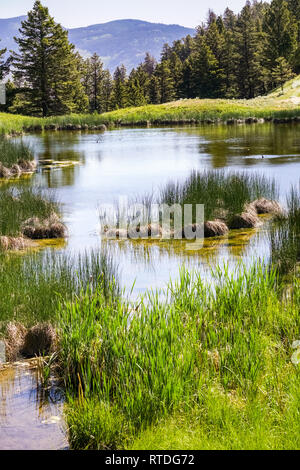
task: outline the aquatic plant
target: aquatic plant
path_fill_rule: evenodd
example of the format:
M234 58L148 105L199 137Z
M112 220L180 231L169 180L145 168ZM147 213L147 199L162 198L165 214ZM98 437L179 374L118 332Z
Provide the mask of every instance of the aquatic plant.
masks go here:
M0 254L0 333L6 335L6 328L10 321L13 330L11 336L13 342L16 337L20 338L18 352L24 347L24 327L29 328L45 323L55 326L58 305L62 300L72 299L88 286L94 289L100 281L105 293L109 289L110 279L118 277L118 270L109 253L105 252L94 251L76 256L65 253L59 253L48 250L44 253L40 252L33 252L21 257L13 255ZM19 334L16 330L16 324L21 325L23 334ZM115 284L115 295L119 295L119 289L116 279Z
M248 438L251 434L251 423L255 423L256 437L260 430L255 409L264 409L263 418L273 427L278 421L282 435L291 432L296 439L297 408L286 410L281 393L295 398L297 377L291 367L289 345L299 327L299 284L295 284L296 295L283 307L277 275L258 264L249 270L241 266L237 273L230 275L226 266L211 271L214 288L206 284L198 275L182 270L179 281L170 283L162 298L158 292L150 292L133 307L124 300L104 297L101 285L93 293L88 289L75 300L61 305L58 320L61 349L60 358L68 391L67 421L71 446L76 449L83 448L92 449L123 448L133 445L134 441L145 432L152 429L154 434L162 421L181 415L194 416L197 423L202 423L215 434L214 445L222 428L220 417L226 403L229 418L235 421L235 435L248 423ZM269 447L276 446L275 441L269 434ZM229 434L228 447L235 448ZM292 419L294 428L289 427ZM173 444L164 442L167 447Z
M54 194L45 191L39 188L22 187L14 188L5 186L0 189L0 236L15 237L21 237L27 225L26 221L33 218L38 218L43 221L47 221L55 216L52 214L59 214L60 210L59 204ZM56 215L56 219L55 223L58 223ZM29 231L26 236L30 236Z
M241 217L243 213L247 214L244 218L244 227L248 220L248 226L254 226L257 221L257 214L255 209L248 207L252 202L266 198L269 200L275 200L278 196L278 189L274 179L270 179L258 174L251 174L244 172L208 171L193 171L187 179L183 183L173 182L168 183L161 191L159 203L168 205L179 204L183 207L187 204L192 204L194 208L199 204L203 204L205 211L205 221L212 221L215 219L221 219L225 221L230 228L243 228L242 221L236 219L237 216ZM195 211L193 215L195 218Z
M270 239L271 255L271 264L277 267L278 271L283 275L289 274L291 271L295 270L300 259L300 186L293 186L288 194L286 203L287 207L287 212L278 216L269 235Z

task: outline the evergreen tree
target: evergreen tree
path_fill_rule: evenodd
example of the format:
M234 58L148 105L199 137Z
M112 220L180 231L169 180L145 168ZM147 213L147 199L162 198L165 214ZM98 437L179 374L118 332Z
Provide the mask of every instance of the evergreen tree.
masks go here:
M86 110L87 100L80 79L79 64L78 59L74 51L74 46L68 42L68 34L49 14L48 8L42 6L41 1L36 1L26 20L22 22L20 30L20 37L15 39L20 52L12 54L12 60L15 71L15 78L23 83L24 93L19 96L17 106L21 111L23 102L25 112L39 116L46 116Z
M174 100L176 95L174 79L173 78L170 67L170 63L168 60L164 60L156 67L156 76L158 80L159 87L160 103L166 103Z
M156 66L156 61L154 57L152 56L147 52L143 63L142 65L144 70L150 78L150 76L152 76L155 70Z
M258 28L257 20L250 2L248 1L238 17L235 29L236 59L237 64L236 73L240 96L247 99L252 98L261 93L264 88L263 46L264 37L262 32Z
M149 99L148 100L149 92L149 75L145 71L143 65L140 65L137 69L133 69L129 77L127 90L128 98L128 106L142 106L148 103Z
M102 106L103 112L107 112L111 110L111 100L113 88L113 83L111 75L109 71L110 70L104 70L103 76L102 95Z
M92 57L86 60L86 72L87 76L85 82L86 82L91 112L95 112L102 113L102 99L103 85L104 75L103 64L99 56L95 53Z
M119 109L124 108L128 105L127 88L127 75L125 65L121 65L123 66L117 68L114 74L114 79L112 95L112 105L114 109Z
M157 74L154 73L151 77L150 79L149 86L149 100L151 104L159 104L161 103L161 99L160 86L159 79L157 75Z
M266 35L266 57L270 65L270 69L276 67L277 59L284 57L290 64L297 49L297 36L298 30L296 22L288 7L287 2L282 0L272 0L271 4L265 15L264 24L264 28Z
M272 71L272 77L275 85L280 85L283 93L284 89L283 86L285 82L293 78L295 75L292 70L285 58L281 57L276 60L276 66Z
M195 48L188 61L188 66L189 64L191 74L190 79L190 84L192 92L192 96L190 97L209 98L214 97L216 93L217 85L218 63L213 53L207 43L202 30L199 30L195 42Z
M5 47L4 49L0 49L0 81L4 79L4 78L7 74L9 70L9 60L5 60L5 55L7 50Z
M237 69L238 65L237 60L238 54L237 54L235 33L236 23L236 17L233 11L227 8L224 13L223 17L224 35L223 67L224 79L224 97L229 98L234 98L238 97L238 85L236 76L237 74Z

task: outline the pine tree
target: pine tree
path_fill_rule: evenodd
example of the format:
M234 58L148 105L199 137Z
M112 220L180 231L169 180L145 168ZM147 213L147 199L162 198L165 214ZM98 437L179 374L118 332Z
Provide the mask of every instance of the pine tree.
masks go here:
M133 69L129 77L127 88L128 104L130 106L141 106L146 105L149 101L149 75L145 71L143 65L140 65L137 69Z
M110 73L109 70L104 70L103 76L102 97L102 106L103 112L107 112L111 110L111 100L113 88L113 81Z
M159 104L161 103L161 99L160 86L159 79L156 73L155 73L151 76L149 86L149 102L152 104Z
M155 70L157 62L156 61L154 57L152 56L147 52L143 63L142 66L144 70L148 75L150 77L152 76Z
M120 66L122 67L117 67L117 68L114 74L114 79L112 95L112 105L114 109L121 109L126 107L128 103L127 90L127 76L126 69L124 65Z
M4 79L4 78L7 74L9 70L9 60L5 60L5 55L7 50L5 47L4 49L0 49L0 81Z
M238 16L235 31L236 57L236 73L240 96L247 99L252 98L261 93L264 88L263 46L264 35L260 30L254 10L251 5L250 1L248 1Z
M264 21L264 28L266 35L266 57L270 65L270 68L275 68L277 59L284 57L290 64L297 49L297 36L298 30L296 22L293 16L289 10L287 2L282 0L272 0L269 8L266 13Z
M224 97L229 98L234 98L238 97L238 85L236 75L238 63L237 62L236 39L235 35L236 21L237 20L234 12L227 8L224 13L223 17L224 35L223 66L224 76Z
M87 88L90 106L90 111L95 112L102 113L102 98L104 75L103 64L99 56L95 53L92 57L86 60L86 77L85 81Z
M206 41L205 35L202 30L199 30L196 37L194 50L188 61L188 65L190 69L191 76L190 77L190 82L192 97L206 98L210 98L215 96L217 85L216 87L218 68L218 64L214 55Z
M17 105L22 111L22 101L24 105L24 112L43 117L51 115L82 111L86 108L87 102L80 79L79 63L72 44L68 40L68 34L49 14L48 8L42 6L41 1L36 1L26 20L22 22L20 30L20 37L15 39L20 52L12 54L12 60L15 71L15 78L24 85L24 94L19 96Z
M284 91L284 87L283 87L285 82L293 78L295 75L292 70L285 58L281 57L276 60L276 65L274 69L272 71L272 77L275 85L277 85L281 86L282 92Z
M174 79L173 78L170 67L170 63L168 60L164 60L156 67L156 76L158 80L159 87L160 103L166 103L174 100L176 95Z

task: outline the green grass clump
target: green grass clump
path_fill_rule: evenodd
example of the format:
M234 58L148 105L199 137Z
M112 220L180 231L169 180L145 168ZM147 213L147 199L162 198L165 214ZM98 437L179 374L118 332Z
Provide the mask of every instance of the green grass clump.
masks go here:
M20 323L27 327L33 326L38 323L49 322L55 326L58 306L61 301L74 298L80 293L81 289L96 286L100 278L104 291L107 289L111 278L117 276L117 271L110 257L106 253L94 252L76 257L63 253L59 254L51 251L44 253L32 253L25 256L9 255L0 254L0 332L5 333L5 325L11 321ZM118 289L116 287L115 296Z
M244 211L246 205L262 197L273 200L278 199L278 191L275 180L267 178L258 174L251 174L244 172L229 173L225 171L193 171L184 183L168 183L161 191L160 200L160 204L167 204L171 206L174 204L180 204L182 208L186 205L191 204L194 208L198 204L203 204L205 207L205 221L213 220L217 217L225 218L229 222L231 217ZM196 214L194 209L194 223Z
M209 287L200 277L182 270L179 281L170 284L162 297L156 292L148 293L137 310L132 308L122 299L104 295L102 287L93 292L86 290L75 301L65 303L61 306L58 320L61 349L60 360L65 373L68 401L66 417L72 449L119 449L145 445L145 435L149 444L168 449L182 438L182 444L199 449L209 447L208 431L212 437L211 448L241 448L243 438L246 446L253 448L295 448L299 446L297 431L300 425L299 412L300 369L291 362L293 341L299 338L300 284L295 280L293 297L287 302L282 301L279 282L275 270L268 271L258 264L249 270L243 267L234 275L230 275L226 266L211 273L214 280ZM162 434L164 426L171 429L161 443L154 437ZM169 437L178 416L177 441ZM266 438L261 441L261 429L266 429L266 423L271 426ZM194 418L193 427L187 424L190 417Z
M49 218L54 213L59 213L59 205L54 195L55 194L50 195L42 190L43 189L26 187L14 188L5 186L0 189L0 236L5 236L16 237L21 235L22 231L22 224L28 219L37 217L42 220Z
M0 161L4 167L11 168L14 164L18 164L21 161L32 161L34 158L32 153L30 149L27 145L22 142L19 143L13 142L7 139L0 137Z
M272 262L277 268L282 275L286 275L295 270L300 260L300 184L299 187L292 187L287 197L287 213L277 218L273 228L270 233L271 257Z

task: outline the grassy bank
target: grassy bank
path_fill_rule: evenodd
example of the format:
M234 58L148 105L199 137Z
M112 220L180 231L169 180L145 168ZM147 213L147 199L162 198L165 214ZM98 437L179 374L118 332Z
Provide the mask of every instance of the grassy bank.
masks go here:
M68 130L103 130L100 125L133 125L164 124L200 123L227 122L234 125L235 120L241 120L249 123L256 122L260 119L291 122L294 118L297 122L300 118L300 81L298 77L285 84L283 93L280 87L268 96L247 100L203 99L184 100L158 105L148 105L143 107L122 109L99 115L73 115L47 118L43 119L0 113L0 133L5 134L61 129Z
M71 446L76 449L139 448L169 449L174 448L287 448L292 449L299 448L299 411L300 369L292 363L294 341L299 339L299 282L295 279L293 296L287 301L282 300L280 284L275 271L268 272L258 265L247 271L242 266L236 276L230 276L225 266L210 273L215 281L215 289L206 285L198 275L193 276L183 270L179 281L168 286L166 300L160 301L156 293L149 293L136 312L130 309L125 302L112 296L105 302L101 287L91 296L90 290L75 301L62 306L59 315L59 329L61 340L61 360L68 391L67 421Z

